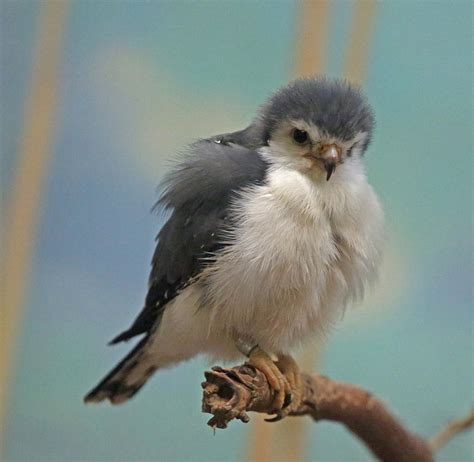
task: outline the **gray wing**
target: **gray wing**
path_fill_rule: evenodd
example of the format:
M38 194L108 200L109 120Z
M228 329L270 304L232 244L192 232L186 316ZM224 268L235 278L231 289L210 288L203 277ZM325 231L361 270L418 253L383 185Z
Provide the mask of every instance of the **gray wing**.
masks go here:
M113 344L147 332L160 320L166 306L209 262L209 258L223 247L222 231L230 225L229 206L236 192L247 186L262 183L268 166L256 151L233 142L232 133L206 140L202 140L192 144L182 160L172 172L167 175L161 185L163 192L156 206L171 210L171 215L157 236L157 245L152 261L152 268L149 280L149 288L144 307L130 328L112 340Z

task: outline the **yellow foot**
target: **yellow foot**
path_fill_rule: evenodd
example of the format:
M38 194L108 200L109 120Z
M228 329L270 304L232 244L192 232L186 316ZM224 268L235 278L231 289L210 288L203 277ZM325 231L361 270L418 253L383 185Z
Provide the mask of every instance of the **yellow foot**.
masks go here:
M270 356L257 346L250 354L248 363L263 372L271 388L275 392L274 400L272 404L276 417L268 421L277 421L287 416L292 410L296 410L300 403L301 398L299 369L295 361L290 356L280 355L278 361L274 362Z
M278 368L284 376L287 384L288 384L288 388L286 392L289 397L287 405L283 407L271 421L278 421L285 417L292 412L297 410L301 403L301 379L298 365L294 359L291 356L280 354L276 363Z

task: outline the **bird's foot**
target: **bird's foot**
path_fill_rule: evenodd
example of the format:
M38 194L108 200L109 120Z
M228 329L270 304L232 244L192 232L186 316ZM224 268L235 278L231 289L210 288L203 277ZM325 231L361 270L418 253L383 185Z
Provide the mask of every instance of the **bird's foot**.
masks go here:
M277 415L273 418L267 420L272 422L280 420L288 415L292 410L296 410L300 403L301 398L299 369L295 361L289 356L281 355L276 363L271 357L264 351L257 346L250 354L248 363L263 372L270 386L274 393L274 399L272 405L273 410L271 413Z
M288 386L286 393L287 398L282 409L277 412L275 417L267 421L275 422L281 420L292 412L297 410L301 403L301 378L298 365L292 357L288 355L279 355L276 365L285 378L285 381Z

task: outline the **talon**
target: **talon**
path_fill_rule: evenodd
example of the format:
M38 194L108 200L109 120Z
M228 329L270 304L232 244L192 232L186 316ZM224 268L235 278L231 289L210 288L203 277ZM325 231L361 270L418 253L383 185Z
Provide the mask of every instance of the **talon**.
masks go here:
M299 408L301 401L301 382L298 365L291 356L285 355L280 355L277 364L277 366L284 376L288 383L288 387L286 390L289 398L285 397L285 402L282 411L283 417L295 411Z
M285 395L285 400L284 398L283 408L285 408L289 406L292 402L293 401L293 397L292 393L288 393L286 394Z
M257 346L250 352L248 364L249 363L264 374L274 394L274 399L272 405L277 411L282 409L285 399L285 395L289 387L287 380L269 355Z
M275 422L277 422L283 419L284 416L280 415L282 414L278 414L274 416L276 417L268 418L264 419L264 421L272 423Z
M300 400L300 389L301 385L298 367L295 361L289 356L281 355L276 363L274 362L269 355L258 347L256 347L250 352L248 364L249 363L264 374L274 394L272 406L273 412L276 416L266 421L275 422L281 420L293 411L299 408Z

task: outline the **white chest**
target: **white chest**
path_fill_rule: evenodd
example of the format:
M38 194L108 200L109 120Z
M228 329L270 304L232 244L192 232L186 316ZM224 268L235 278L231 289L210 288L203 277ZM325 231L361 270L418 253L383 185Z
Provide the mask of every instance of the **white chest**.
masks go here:
M318 184L298 172L281 168L270 172L267 184L245 192L234 208L238 223L231 236L232 245L220 256L210 275L210 297L213 307L213 324L235 334L235 330L251 338L270 351L286 351L316 331L323 329L338 315L348 302L361 296L365 285L374 277L379 260L383 234L383 215L375 195L362 174L354 175L352 171L348 182L343 172L330 183Z

